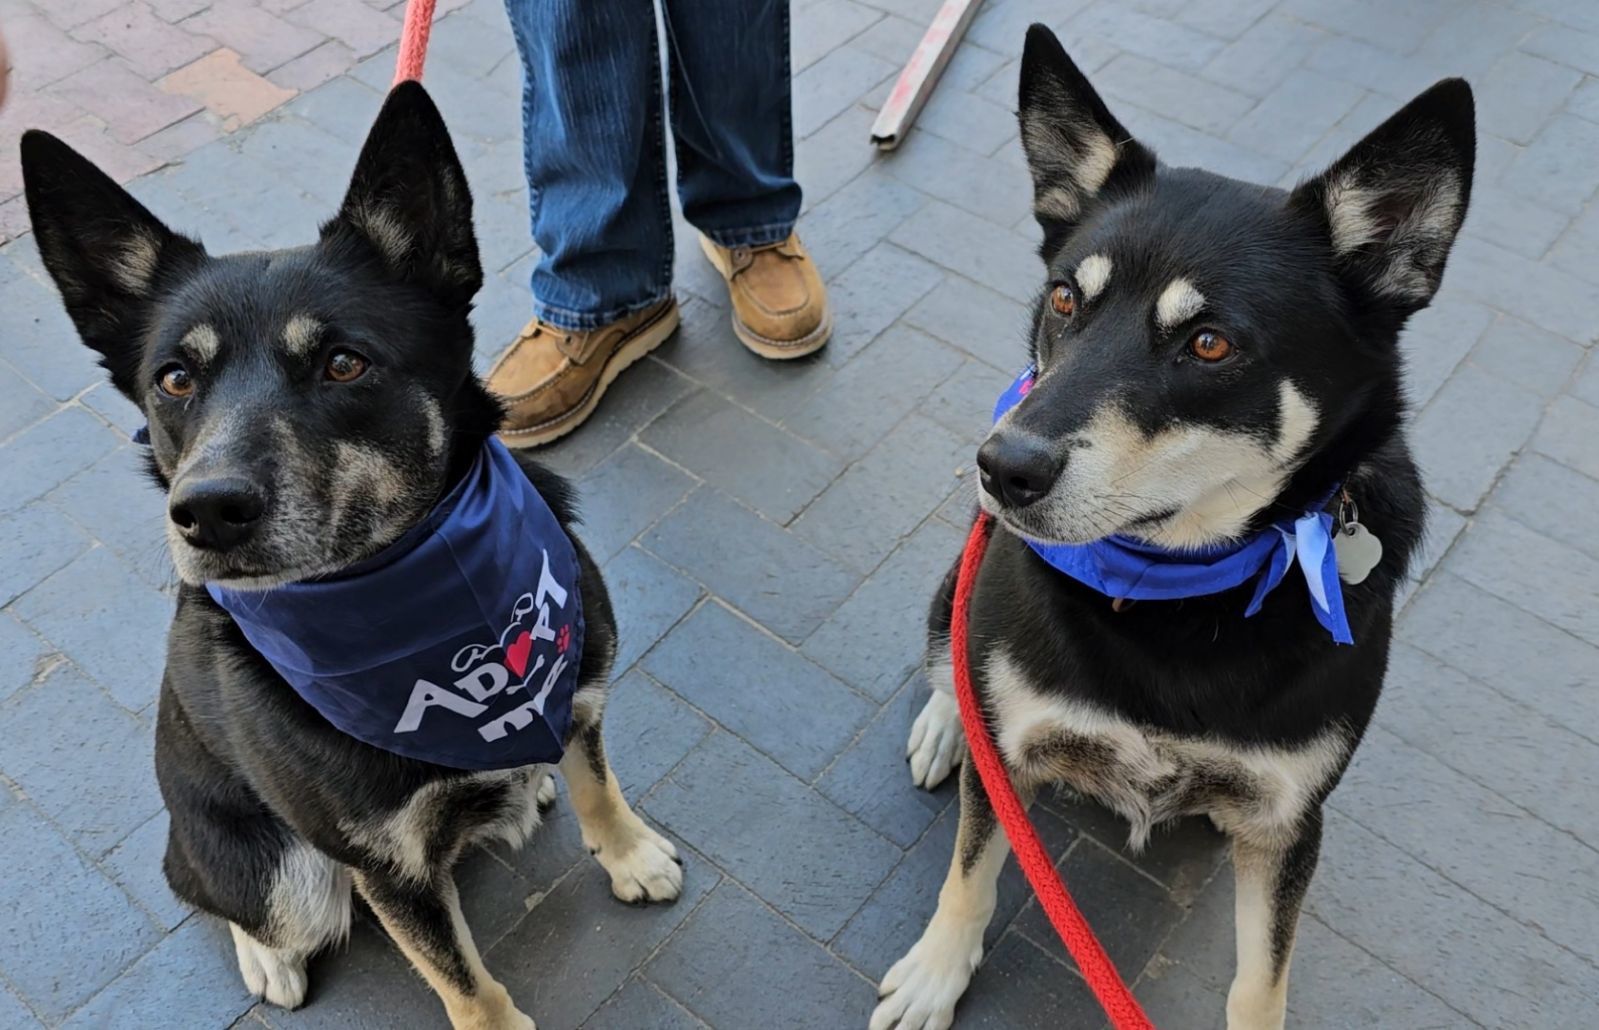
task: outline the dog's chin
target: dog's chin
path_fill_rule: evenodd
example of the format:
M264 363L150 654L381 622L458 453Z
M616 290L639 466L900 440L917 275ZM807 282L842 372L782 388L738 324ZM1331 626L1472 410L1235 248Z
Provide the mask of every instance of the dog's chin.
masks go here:
M330 561L283 563L259 555L223 553L195 548L181 541L171 541L170 551L176 572L182 581L194 587L212 585L231 590L244 591L264 591L330 574L347 563Z
M1059 545L1080 545L1094 542L1119 532L1121 528L1095 529L1091 520L1053 517L1040 518L1035 507L1016 509L999 500L984 490L979 490L979 501L981 508L1013 534L1033 543L1046 546Z

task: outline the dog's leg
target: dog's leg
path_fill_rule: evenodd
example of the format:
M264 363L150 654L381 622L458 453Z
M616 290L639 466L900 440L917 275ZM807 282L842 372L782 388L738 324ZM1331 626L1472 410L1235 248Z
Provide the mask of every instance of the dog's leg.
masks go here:
M391 937L440 998L454 1030L535 1030L534 1020L517 1009L506 988L490 975L483 963L460 908L456 887L449 873L439 873L434 882L418 882L387 873L356 872L355 884Z
M1305 814L1293 838L1283 843L1264 844L1244 838L1234 839L1233 860L1235 866L1237 969L1227 1000L1228 1030L1281 1030L1284 1024L1289 968L1300 908L1318 860L1322 827L1322 814L1318 806Z
M278 857L265 900L265 921L247 928L236 921L229 921L240 972L248 991L272 1004L293 1010L303 1002L308 987L306 964L310 957L325 946L348 936L350 921L350 876L342 865L302 841L295 840Z
M611 876L613 894L621 900L632 903L674 900L680 895L684 873L674 845L637 816L627 804L606 758L599 723L595 721L579 727L559 766L566 783L585 845Z
M983 955L983 934L992 917L997 901L997 879L1010 849L975 770L966 762L960 770L960 812L956 849L933 916L918 943L888 971L880 987L880 1001L870 1021L870 1030L944 1030L951 1025L955 1009Z
M927 668L931 696L914 722L907 745L907 753L914 785L930 790L935 789L964 758L967 748L953 686L953 669L946 644L941 655L936 653Z

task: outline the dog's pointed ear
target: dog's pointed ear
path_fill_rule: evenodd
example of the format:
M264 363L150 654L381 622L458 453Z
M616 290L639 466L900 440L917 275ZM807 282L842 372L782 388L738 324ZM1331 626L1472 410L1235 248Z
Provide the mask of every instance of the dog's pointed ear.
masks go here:
M138 404L137 376L146 321L155 297L179 276L203 262L206 254L199 243L174 233L98 167L55 136L32 129L21 136L20 153L27 205L42 261L61 293L64 305L85 344L100 353L114 385Z
M1156 164L1154 153L1136 141L1116 119L1048 27L1036 23L1028 29L1020 73L1019 106L1020 136L1034 184L1034 213L1045 232L1046 244L1075 227L1094 198L1108 192L1134 186L1153 175Z
M472 204L465 174L438 109L420 84L410 80L395 87L388 96L363 147L339 214L322 228L323 240L354 234L371 246L392 274L425 287L449 307L466 307L482 284L482 274L472 222Z
M1341 272L1349 282L1406 313L1424 308L1438 288L1451 247L1466 213L1472 185L1475 149L1473 92L1463 79L1444 79L1414 99L1359 142L1323 174L1298 186L1289 202L1323 223Z

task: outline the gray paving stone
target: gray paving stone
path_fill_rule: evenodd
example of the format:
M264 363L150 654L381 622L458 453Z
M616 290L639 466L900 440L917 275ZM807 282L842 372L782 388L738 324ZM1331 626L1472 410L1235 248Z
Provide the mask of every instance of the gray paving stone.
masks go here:
M915 529L845 603L802 645L803 653L880 702L891 696L922 661L925 649L927 610L940 583L960 553L964 536L931 518Z
M1059 863L1061 875L1091 925L1100 936L1111 959L1124 976L1135 976L1185 914L1159 885L1093 841L1084 838ZM1036 899L1028 901L1012 927L1045 948L1063 947Z
M220 1027L229 1025L254 1005L256 999L246 990L238 972L233 945L226 927L218 920L196 918L169 935L62 1025L68 1028L97 1028L109 1026L157 1026Z
M91 997L160 939L160 932L110 880L88 865L51 825L26 804L14 804L0 810L0 859L9 873L0 884L0 972L33 1010L52 1025ZM65 928L80 928L80 932L63 932Z
M636 671L624 676L615 686L606 705L603 730L607 756L625 795L635 797L647 792L702 740L713 728L711 723L676 696L642 673Z
M0 1024L20 1030L33 1030L44 1027L13 993L8 989L0 988Z
M1314 46L1305 62L1309 68L1382 94L1400 102L1407 101L1449 73L1447 64L1438 65L1395 54L1392 50L1343 35L1335 29Z
M639 437L648 446L779 523L787 523L827 486L838 473L841 462L712 393L703 390L684 399L649 426ZM681 497L683 483L674 483L672 489Z
M379 89L386 89L387 83L376 90L356 78L341 76L295 98L286 105L286 110L325 130L337 138L350 141L352 147L365 136L382 104L383 96ZM350 150L352 169L355 151Z
M1536 450L1593 478L1599 478L1599 454L1594 446L1596 428L1599 428L1599 408L1568 396L1560 396L1554 401L1534 437L1533 446Z
M872 571L925 517L947 495L959 471L976 460L969 442L916 413L901 423L856 464L852 466L793 523L794 532L863 574Z
M897 66L869 53L845 45L834 50L793 77L793 124L795 136L807 136L853 105L859 96L899 72Z
M1568 114L1556 114L1511 165L1503 181L1505 186L1556 209L1575 214L1594 192L1594 184L1590 172L1599 156L1599 124Z
M1400 347L1404 360L1407 391L1412 410L1419 411L1431 400L1495 318L1495 313L1486 306L1446 294L1411 318L1401 338Z
M1086 0L1002 0L997 3L985 3L970 27L966 38L1001 53L1019 52L1029 25L1035 22L1056 23L1063 22L1088 5ZM930 19L923 17L911 19L925 25Z
M1311 912L1343 937L1357 940L1381 962L1486 1025L1563 1025L1591 1010L1591 965L1469 895L1427 867L1335 811L1328 815L1321 862L1307 901Z
M1448 5L1449 15L1428 37L1413 56L1426 61L1447 63L1455 69L1455 74L1466 77L1485 90L1489 88L1485 75L1504 55L1507 47L1524 38L1543 22L1540 18L1523 10L1512 10L1487 0L1458 0Z
M1227 140L1197 131L1162 116L1132 105L1123 105L1124 109L1119 116L1136 138L1155 149L1160 158L1174 167L1196 167L1249 182L1276 183L1288 170L1288 162Z
M1143 977L1134 987L1134 993L1149 1019L1157 1026L1180 1026L1194 1030L1225 1030L1226 990L1206 984L1186 966L1157 955L1145 970ZM1291 1006L1294 999L1294 982L1291 974L1289 998Z
M1002 372L1012 375L1026 363L1028 334L1030 329L1030 305L1019 303L959 275L949 274L904 315L907 323L951 344ZM1041 268L1034 267L1025 283L1033 290L1042 286ZM1014 294L1019 284L1013 279L1008 286ZM951 379L949 386L953 388L962 381Z
M1593 512L1599 511L1599 482L1538 454L1525 454L1512 464L1488 500L1491 505L1541 533L1599 561L1599 542L1591 533Z
M1227 855L1228 841L1203 817L1182 818L1157 827L1145 849L1137 854L1128 849L1129 827L1125 819L1093 801L1073 797L1063 791L1046 793L1038 803L1084 834L1166 887L1175 901L1182 905L1190 902L1211 879Z
M1415 419L1411 434L1414 451L1428 491L1460 510L1469 512L1477 507L1503 467L1537 426L1544 403L1539 395L1507 383L1502 378L1469 364L1459 369Z
M121 444L115 432L86 410L77 406L68 406L12 438L4 447L5 460L0 469L0 514L15 510L47 492L82 469L91 465Z
M1568 380L1584 354L1583 348L1570 341L1508 317L1501 317L1482 337L1469 354L1469 361L1476 366L1507 381L1546 396L1557 393Z
M645 967L645 976L690 1010L714 1026L776 1026L819 1029L866 1024L877 999L871 985L736 884L723 881L680 930ZM783 970L784 989L772 990L772 969ZM729 939L741 942L737 949L724 946Z
M582 1025L587 1030L636 1030L647 1027L651 1030L703 1030L706 1025L655 986L636 978L630 980L588 1020Z
M1541 258L1566 229L1571 219L1569 214L1551 211L1531 200L1516 195L1504 189L1491 187L1479 190L1474 189L1467 221L1463 231L1535 260Z
M1123 54L1095 73L1094 84L1103 95L1155 110L1169 111L1174 119L1200 131L1222 134L1258 103L1254 97L1134 54Z
M873 712L871 704L824 671L720 605L711 602L695 611L644 658L642 667L650 675L803 780L812 781L852 739Z
M1032 202L1032 183L1025 172L1008 163L983 156L929 133L913 132L900 147L881 158L880 165L890 174L929 195L997 224L1010 224L1030 210ZM1009 119L1001 124L1005 131L994 136L988 149L992 150L1011 134ZM945 240L945 246L957 245L955 240Z
M1487 131L1517 143L1528 144L1536 138L1548 119L1558 111L1583 77L1580 71L1527 54L1514 52L1502 57L1479 82L1477 93L1477 122Z
M1222 39L1236 39L1255 25L1275 7L1279 0L1192 0L1192 2L1172 4L1173 14L1179 22Z
M123 889L166 931L171 931L191 916L192 910L178 900L167 884L162 868L170 824L166 811L162 810L130 833L104 857L101 863Z
M1569 392L1574 396L1595 407L1599 407L1599 361L1590 357L1585 368L1580 372L1571 386Z
M829 285L829 299L834 313L834 332L822 358L836 368L867 346L938 282L941 274L933 264L888 242L876 245L855 263L837 273ZM917 221L918 215L912 217L906 224Z
M1550 262L1565 271L1591 282L1599 282L1599 206L1590 206L1584 213L1571 222L1563 236L1554 245L1549 254Z
M42 393L5 363L0 362L0 439L7 438L40 420L54 410L55 405Z
M146 421L142 412L106 382L92 388L79 398L82 404L130 438Z
M1467 523L1466 518L1445 505L1428 497L1426 508L1426 525L1421 543L1412 559L1408 574L1411 579L1419 581L1429 575L1453 544Z
M48 505L38 503L0 517L0 607L9 603L69 563L93 545L92 541L72 524L63 522Z
M1592 75L1599 76L1599 35L1574 29L1569 26L1554 24L1545 24L1523 39L1518 45L1520 50L1562 63Z
M849 595L861 577L801 539L764 520L718 492L702 487L644 538L645 547L668 562L699 577L706 586L791 643L803 640ZM715 562L702 564L701 555L717 554Z
M935 92L917 118L916 129L921 132L931 133L980 155L988 155L1015 135L1013 106L1004 106L972 93L949 89Z
M1379 728L1365 738L1331 803L1334 808L1519 921L1592 962L1599 947L1591 932L1599 900L1587 892L1568 890L1567 885L1593 882L1599 863L1599 853L1456 770Z
M1289 74L1268 97L1241 118L1228 133L1229 138L1250 149L1292 162L1299 158L1328 130L1348 113L1362 97L1359 88L1314 71L1301 69Z
M858 105L847 109L807 136L795 154L795 178L802 184L805 206L814 205L830 196L874 163L876 151L868 142L870 127L875 118L875 113Z
M1064 31L1075 37L1103 37L1113 41L1122 50L1189 71L1198 71L1222 50L1224 41L1187 27L1103 0L1099 0L1064 24Z
M900 849L732 736L721 732L705 740L643 804L649 814L673 831L695 841L696 848L810 934L824 941L837 932L899 860Z
M280 1030L309 1030L411 1026L441 1028L448 1025L442 1005L372 918L356 917L348 945L323 952L309 963L308 973L310 988L305 1006L293 1011L265 1005L255 1011L268 1026ZM491 958L486 961L491 971L503 980L506 970ZM513 989L513 997L525 1011L528 999Z
M1029 302L1043 284L1044 272L1033 248L1023 237L942 202L935 202L924 208L901 225L890 237L893 242L959 274L968 276L1014 302ZM950 240L960 240L960 246L951 248Z
M936 909L938 896L954 855L958 823L958 805L951 802L888 877L832 942L833 950L874 983L880 981L894 962L916 943ZM1015 861L1008 859L998 880L995 914L985 932L984 947L991 950L1031 896L1031 890ZM1047 811L1035 807L1030 814L1047 852L1057 856L1065 854L1077 837L1072 828Z
M578 482L583 522L578 534L598 562L605 563L625 549L631 541L679 502L696 484L695 478L631 442L603 460Z
M1009 934L998 943L974 977L956 1012L962 1026L990 1030L1046 1030L1063 1026L1096 1025L1102 1013L1083 979L1053 950L1038 946L1020 934Z
M104 374L96 365L97 355L82 344L54 288L30 277L21 277L0 288L0 356L46 394L58 401L67 400L102 379Z
M46 502L58 513L106 545L152 585L161 586L176 580L166 540L166 504L162 493L144 471L144 455L140 447L131 444L120 448L70 478L46 495Z
M46 656L51 653L48 644L8 613L0 612L0 704L32 682Z
M1226 86L1259 97L1268 95L1293 69L1301 64L1324 35L1314 27L1272 11L1250 26L1215 56L1202 70L1205 76ZM1184 10L1197 13L1208 7L1218 7L1225 11L1235 11L1240 5L1228 2L1191 5ZM1223 32L1219 35L1231 37L1235 34Z
M569 801L562 796L545 815L533 838L522 848L513 848L502 841L491 842L486 848L501 864L515 874L515 879L509 880L497 870L485 868L487 885L506 883L510 889L474 891L463 876L463 910L471 917L489 913L491 922L508 929L578 866L596 864L582 843L581 831ZM508 919L503 909L508 903L500 899L508 899L515 918Z
M336 208L341 201L356 161L357 151L353 141L333 135L310 121L290 115L280 115L252 127L240 140L239 151L256 175L267 174L285 179L330 208Z
M960 367L963 357L951 348L907 326L896 323L841 368L836 383L818 391L799 410L785 420L784 428L842 457L853 460L860 458L906 415L923 405L924 400Z
M617 379L607 394L605 403L579 428L553 445L539 450L536 456L540 462L566 475L575 475L587 470L615 451L638 431L695 388L692 382L668 366L653 360L639 362Z
M923 414L975 443L980 442L991 428L994 403L1012 381L1012 375L975 360L969 359L931 395L921 409ZM1018 357L1017 364L1019 369L1022 360Z
M797 74L840 45L847 42L883 17L882 12L851 0L819 0L807 8L805 17L794 20L791 31L791 72Z
M527 914L528 907L538 901L542 890L522 875L524 867L514 867L502 854L480 847L472 850L458 863L454 874L461 900L463 915L481 953L491 948ZM550 845L541 828L525 851ZM576 865L577 854L568 846L561 854L571 859L566 868Z
M161 809L161 803L153 774L153 729L115 706L72 665L58 665L38 684L12 698L0 712L7 747L0 769L89 856L101 856Z
M1562 545L1496 510L1487 510L1472 522L1445 565L1464 579L1593 644L1599 644L1599 561Z
M1599 660L1599 649L1445 570L1434 575L1399 621L1399 637L1436 657L1488 683L1502 693L1591 739L1599 739L1599 700L1591 696L1592 671Z
M1352 36L1397 53L1407 54L1419 47L1442 20L1449 9L1447 4L1434 3L1388 4L1378 0L1342 0L1334 5L1321 0L1285 0L1278 9L1330 31Z
M694 606L703 592L699 585L638 547L634 546L626 549L603 567L606 586L617 616L619 637L618 652L613 665L613 677L623 673Z
M573 1027L581 1025L648 956L688 918L707 893L721 881L720 873L691 853L684 853L685 873L683 895L673 903L634 907L617 901L610 895L609 878L597 862L584 862L579 873L562 880L489 954L488 962L524 1009L545 1025Z
M839 757L817 782L817 790L902 848L912 847L954 795L954 784L932 793L913 786L906 767L905 746L911 723L926 700L926 686L918 678L905 686L872 720L861 735Z
M863 256L875 243L926 203L927 199L920 191L898 180L878 165L867 170L810 210L801 220L799 228L807 248L821 269L845 268Z
M659 358L689 378L774 422L780 422L816 393L825 389L836 377L824 354L781 362L761 358L743 346L733 334L729 313L697 300L683 309L683 324L678 334L657 352Z
M1594 760L1598 744L1513 701L1484 683L1401 641L1393 649L1387 686L1376 723L1456 771L1534 813L1592 848L1599 837L1599 767ZM1510 819L1481 820L1484 832L1501 832ZM1351 816L1363 821L1363 813L1351 810ZM1451 804L1463 807L1462 799L1451 799Z
M55 573L15 603L12 611L68 656L127 710L139 711L155 699L164 662L167 631L174 605L103 547L91 549Z

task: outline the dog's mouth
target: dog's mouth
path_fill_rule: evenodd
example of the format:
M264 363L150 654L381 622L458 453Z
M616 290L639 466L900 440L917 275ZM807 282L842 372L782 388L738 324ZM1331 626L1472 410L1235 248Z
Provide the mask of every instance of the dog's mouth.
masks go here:
M1090 510L1077 517L1050 517L1038 506L1015 508L979 488L979 502L982 509L1016 535L1032 543L1045 546L1081 545L1119 535L1141 535L1154 531L1182 512L1179 507L1169 506L1150 513L1134 515L1115 511L1109 506ZM1047 498L1038 505L1049 505Z

